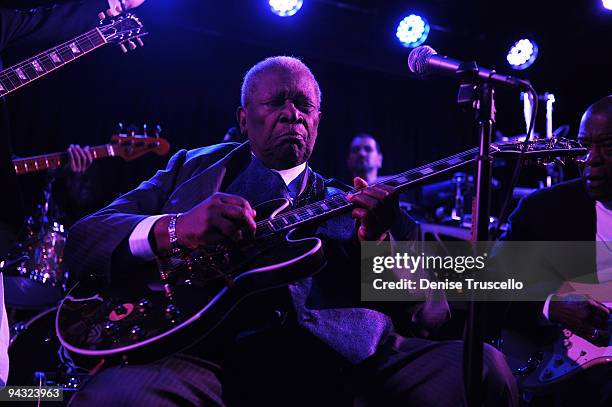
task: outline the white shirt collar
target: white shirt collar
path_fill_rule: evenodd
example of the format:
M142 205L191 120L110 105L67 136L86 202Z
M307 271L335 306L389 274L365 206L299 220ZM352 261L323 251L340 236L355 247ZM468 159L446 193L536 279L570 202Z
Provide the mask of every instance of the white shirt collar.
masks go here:
M307 163L305 162L301 164L292 168L287 169L283 170L277 170L271 169L278 173L282 178L286 185L288 185L302 173L306 167Z
M305 162L297 166L287 169L283 170L279 170L271 169L270 170L275 172L279 174L287 186L296 178L303 172L307 165L307 163ZM251 152L252 158L256 158L255 153Z

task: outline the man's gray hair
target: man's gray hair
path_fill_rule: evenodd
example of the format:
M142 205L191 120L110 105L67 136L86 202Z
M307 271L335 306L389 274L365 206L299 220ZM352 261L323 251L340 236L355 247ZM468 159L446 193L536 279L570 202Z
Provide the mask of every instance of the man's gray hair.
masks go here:
M319 85L311 71L300 59L288 56L274 56L261 61L248 70L244 77L241 90L241 104L244 108L250 101L260 75L269 70L280 69L288 70L294 73L305 73L312 79L315 89L317 99L318 109L321 105L321 91Z

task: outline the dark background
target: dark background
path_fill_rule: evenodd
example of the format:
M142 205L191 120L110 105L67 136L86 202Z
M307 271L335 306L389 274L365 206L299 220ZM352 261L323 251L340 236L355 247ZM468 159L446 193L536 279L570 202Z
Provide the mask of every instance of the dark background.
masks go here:
M339 2L323 0L305 0L302 10L291 18L281 18L271 13L266 0L148 0L137 12L151 34L144 38L145 46L123 56L117 46L107 46L8 96L14 153L25 156L65 150L70 143L99 145L108 142L117 122L161 124L174 150L220 142L227 128L234 125L242 76L251 65L266 57L279 54L299 56L311 67L323 90L322 120L312 165L323 174L346 179L345 160L349 140L356 131L372 132L380 141L384 155L383 174L401 171L469 148L476 144L470 115L459 111L455 103L457 84L449 78L416 79L409 74L405 61L410 50L400 46L394 35L398 22L410 12L420 12L434 26L426 43L441 53L461 59L476 60L483 66L530 79L539 93L552 92L556 97L553 127L569 123L574 138L581 114L591 102L612 92L611 67L612 12L603 11L600 0L584 0L572 2L536 1L458 1L454 0L406 1L346 0ZM517 93L500 89L498 93L498 129L509 135L524 132L522 106ZM512 71L504 60L510 45L526 35L536 40L541 51L534 65L525 71ZM138 162L104 174L106 178L126 178L128 187L136 182L136 175L149 175L166 160L150 156ZM14 50L4 56L6 67L43 49L37 50ZM32 199L40 194L41 175L23 178Z

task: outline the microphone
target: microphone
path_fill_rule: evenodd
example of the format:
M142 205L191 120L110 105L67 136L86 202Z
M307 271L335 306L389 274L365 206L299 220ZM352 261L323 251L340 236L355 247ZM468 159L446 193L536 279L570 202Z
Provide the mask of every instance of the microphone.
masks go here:
M457 72L464 62L445 56L440 55L432 48L428 46L419 46L411 51L408 57L408 65L411 72L421 75L433 74L434 73L449 76L457 75ZM478 66L478 77L480 80L522 89L531 89L531 85L529 81L498 73L493 70L486 69Z

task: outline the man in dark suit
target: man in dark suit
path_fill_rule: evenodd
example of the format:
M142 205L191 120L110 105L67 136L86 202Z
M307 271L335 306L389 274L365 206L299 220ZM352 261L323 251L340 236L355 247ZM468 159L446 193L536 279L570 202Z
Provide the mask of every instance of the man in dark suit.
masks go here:
M580 125L578 139L588 150L584 163L581 178L565 182L550 188L533 193L522 200L509 219L509 228L504 237L505 240L521 241L596 241L595 250L603 249L612 238L612 96L608 96L591 105L583 115ZM596 339L600 336L609 335L607 323L609 310L599 302L592 299L577 301L575 296L560 295L550 297L545 306L544 315L550 321L560 323L587 338ZM589 282L596 283L605 283L612 278L612 255L603 253L594 253L594 257L582 259L584 267L580 272L583 276L591 274Z
M359 240L409 239L414 223L399 211L397 197L384 186L375 186L347 197L356 206L351 215L338 216L319 225L314 233L324 241L327 266L315 275L292 283L287 287L254 297L237 309L238 334L226 335L214 345L201 346L147 365L103 369L73 398L73 405L210 404L214 405L275 404L307 405L347 401L382 405L456 406L462 403L461 369L462 342L434 342L421 337L404 338L395 332L395 323L415 332L431 332L449 316L446 301L403 304L395 319L374 306L366 308L359 298ZM296 208L339 192L307 165L315 144L320 116L321 91L311 71L299 59L273 56L255 65L245 75L238 117L241 132L250 140L242 145L231 143L178 152L170 161L167 168L100 211L78 222L71 230L65 258L71 270L82 278L114 282L136 278L140 266L149 266L155 257L219 243L246 241L254 236L256 205L274 198L288 198ZM486 346L483 376L486 405L516 405L515 382L499 352ZM368 187L364 179L356 178L355 188Z
M571 273L561 272L554 276L560 285L567 281L581 281L590 283L590 294L603 291L596 285L609 284L612 276L612 96L607 96L590 106L583 115L579 128L578 139L589 151L584 158L581 178L565 182L534 193L522 199L518 206L509 219L509 227L502 240L518 241L596 242L594 244L575 249L566 246L570 256L580 266L568 268ZM530 332L529 336L549 337L550 330L559 325L594 343L601 345L609 343L609 325L610 309L600 301L612 302L612 292L603 298L596 299L587 293L568 293L556 294L553 290L545 301L515 303L511 305L509 313L512 324ZM576 403L595 405L610 405L612 398L612 383L609 369L584 376L577 383L567 382L563 387L564 394L561 398L567 406ZM569 254L557 252L557 256ZM551 244L551 251L556 248Z

